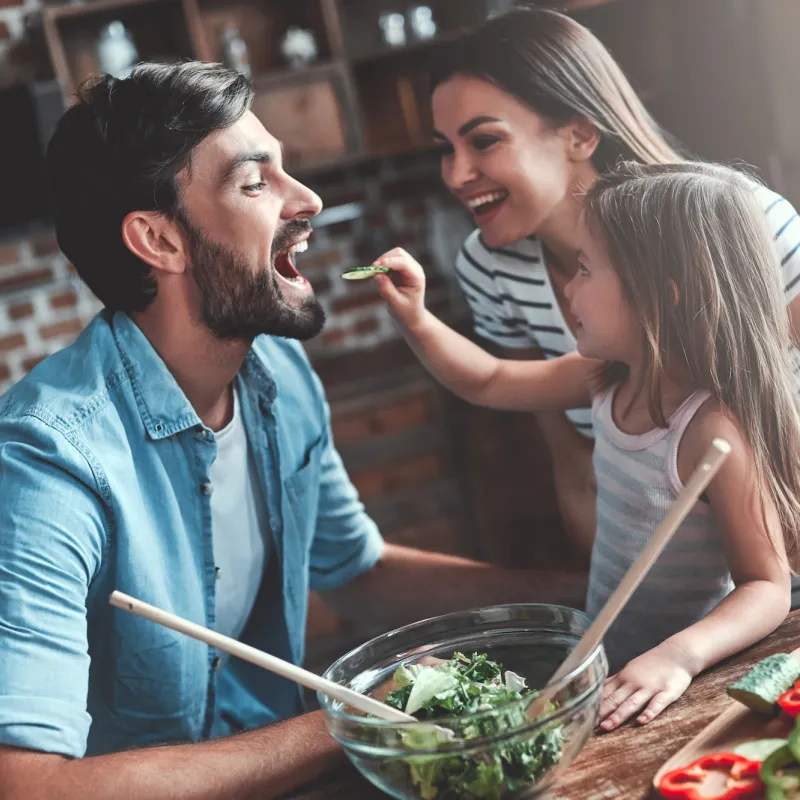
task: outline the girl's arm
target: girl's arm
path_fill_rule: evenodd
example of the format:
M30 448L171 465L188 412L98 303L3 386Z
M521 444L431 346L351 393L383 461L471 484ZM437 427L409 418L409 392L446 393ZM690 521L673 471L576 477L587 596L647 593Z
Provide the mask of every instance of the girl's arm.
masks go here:
M725 438L732 446L732 451L707 490L709 502L724 535L724 545L735 587L707 616L631 662L608 682L601 712L602 728L610 730L644 709L636 721L647 723L682 694L694 676L723 659L745 649L774 631L782 623L790 609L790 573L776 511L759 490L755 479L751 452L737 424L719 410L704 406L689 426L679 449L678 463L680 479L686 482L714 438Z
M384 274L375 276L378 289L408 343L428 371L439 381L468 402L496 409L530 411L586 407L591 404L590 385L599 363L571 354L547 361L522 361L497 359L435 318L424 306L425 277L421 266L404 250L397 248L378 259L374 264L392 268L391 276Z

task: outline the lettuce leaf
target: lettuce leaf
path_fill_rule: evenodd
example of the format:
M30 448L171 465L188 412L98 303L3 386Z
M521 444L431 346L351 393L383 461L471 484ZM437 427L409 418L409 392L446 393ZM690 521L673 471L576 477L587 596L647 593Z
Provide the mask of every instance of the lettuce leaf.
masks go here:
M561 726L554 725L526 740L504 739L494 752L462 755L443 748L441 753L421 756L411 755L399 762L406 766L409 781L424 800L453 800L457 798L495 800L532 785L561 759L563 734ZM423 720L468 715L483 711L502 708L512 701L535 697L537 693L527 687L525 679L510 670L503 673L502 665L488 659L487 654L474 654L470 657L455 652L451 660L434 666L411 665L399 667L393 676L398 688L388 696L386 702ZM459 738L481 738L511 731L528 723L523 703L475 720L460 728ZM401 735L402 742L410 750L434 751L455 737L453 732L435 724L430 726L408 727Z

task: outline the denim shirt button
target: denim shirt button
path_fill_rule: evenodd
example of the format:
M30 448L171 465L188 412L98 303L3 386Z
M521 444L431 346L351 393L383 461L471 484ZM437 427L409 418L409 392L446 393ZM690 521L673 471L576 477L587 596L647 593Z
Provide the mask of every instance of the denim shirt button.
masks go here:
M213 671L217 671L219 669L221 662L221 660L219 656L215 656L212 661L211 663L211 667Z
M213 485L209 482L205 482L201 484L200 490L202 494L206 496L211 496L213 493Z
M214 568L215 574L215 579L218 580L221 578L221 570L218 566Z

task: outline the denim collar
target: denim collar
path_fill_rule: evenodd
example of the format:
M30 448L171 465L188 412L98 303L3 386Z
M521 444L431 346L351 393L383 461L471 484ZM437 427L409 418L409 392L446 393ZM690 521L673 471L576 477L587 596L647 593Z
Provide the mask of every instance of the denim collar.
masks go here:
M202 422L164 362L137 324L125 312L115 312L112 318L111 326L123 363L130 379L140 416L149 437L153 440L164 439L191 428L202 427ZM277 388L255 347L250 348L240 373L244 387L258 395L260 400L269 407L277 395Z

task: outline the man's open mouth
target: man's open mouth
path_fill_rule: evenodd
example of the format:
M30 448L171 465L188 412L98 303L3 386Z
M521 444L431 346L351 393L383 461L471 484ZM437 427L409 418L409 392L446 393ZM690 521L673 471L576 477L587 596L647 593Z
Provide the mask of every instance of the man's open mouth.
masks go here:
M465 200L467 206L475 217L482 217L499 207L508 197L510 193L506 190L498 190L474 196Z
M295 264L295 253L305 252L308 248L308 241L305 239L279 251L274 258L274 265L278 276L286 281L295 285L301 285L307 282L305 278L297 271Z

